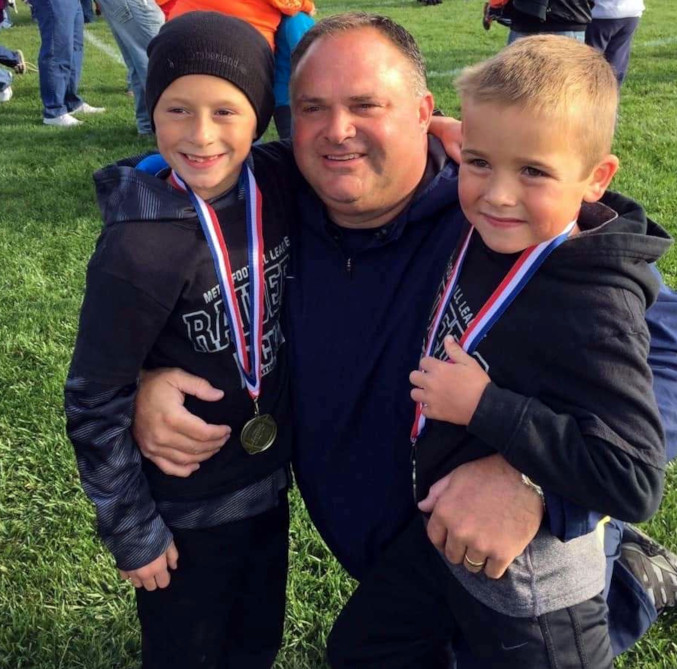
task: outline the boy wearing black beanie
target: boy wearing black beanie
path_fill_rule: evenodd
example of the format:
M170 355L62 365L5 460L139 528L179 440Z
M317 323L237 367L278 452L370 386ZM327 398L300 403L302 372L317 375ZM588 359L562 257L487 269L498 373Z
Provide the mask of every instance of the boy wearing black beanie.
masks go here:
M279 318L289 245L287 222L292 211L290 155L263 150L251 156L251 143L264 132L273 111L273 56L263 37L244 21L212 12L192 12L166 23L149 45L147 102L161 155L124 160L94 174L104 227L89 265L78 334L65 392L68 434L75 447L83 488L96 507L99 534L114 556L121 575L136 587L144 668L232 667L246 669L271 667L281 642L286 586L288 514L286 493L291 442L287 367ZM214 388L186 399L186 408L206 422L230 426L229 438L186 478L168 476L139 454L130 429L139 372L162 367L178 367L208 380Z

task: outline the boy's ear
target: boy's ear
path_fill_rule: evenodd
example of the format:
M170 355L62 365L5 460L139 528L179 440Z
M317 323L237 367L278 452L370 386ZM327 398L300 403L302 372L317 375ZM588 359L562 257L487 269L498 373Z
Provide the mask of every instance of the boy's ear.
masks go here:
M619 167L619 159L614 155L608 154L594 167L588 179L586 191L584 195L583 200L587 202L594 202L599 200L604 194Z

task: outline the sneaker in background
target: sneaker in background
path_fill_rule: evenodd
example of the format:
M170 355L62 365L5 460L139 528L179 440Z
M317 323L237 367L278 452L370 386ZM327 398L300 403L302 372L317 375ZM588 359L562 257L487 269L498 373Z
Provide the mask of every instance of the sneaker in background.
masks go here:
M634 526L626 524L622 540L620 562L628 569L642 585L652 601L659 614L666 608L677 606L677 556L659 544L643 532Z
M105 112L107 110L103 107L96 107L92 106L85 102L83 102L80 106L70 112L72 114L82 113L83 114L97 114Z
M27 70L27 66L22 50L15 50L18 57L19 62L15 65L13 69L16 74L21 75L25 74Z
M13 91L11 87L12 86L6 86L4 89L0 90L0 103L4 103L9 101L12 97L13 95Z
M76 126L83 123L69 114L67 113L60 116L51 118L43 118L43 123L46 125L61 127L71 127Z

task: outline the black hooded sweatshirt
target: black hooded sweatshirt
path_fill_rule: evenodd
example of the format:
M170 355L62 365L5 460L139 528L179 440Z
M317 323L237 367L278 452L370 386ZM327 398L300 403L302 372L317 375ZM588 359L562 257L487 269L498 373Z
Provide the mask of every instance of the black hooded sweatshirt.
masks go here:
M431 484L459 465L497 452L543 487L583 507L627 521L643 521L656 511L663 491L665 455L663 431L652 388L652 375L647 360L650 339L644 312L657 296L658 284L649 266L670 246L670 237L646 217L640 206L618 195L608 194L604 204L583 205L578 221L581 232L565 241L547 259L472 353L491 378L468 427L430 420L417 446L416 473L418 499L425 497ZM487 606L510 616L535 616L580 603L599 593L604 586L605 557L595 532L564 543L550 535L546 524L498 582L466 571L462 566L449 566L462 585ZM434 355L444 359L443 337L449 333L458 339L520 254L493 253L475 233L470 244L461 275L436 339Z
M652 376L647 360L650 339L644 313L656 298L658 285L649 265L662 255L671 244L668 234L646 217L641 207L617 194L606 200L616 211L600 203L583 206L578 222L581 232L569 238L550 255L472 354L492 377L468 428L431 420L418 444L417 470L418 498L424 498L430 485L459 464L497 452L543 487L585 507L630 522L643 521L658 509L663 487L665 453L661 423L652 388ZM458 339L520 254L493 253L477 234L473 235L460 278L435 342L435 356L444 359L443 338L450 333Z

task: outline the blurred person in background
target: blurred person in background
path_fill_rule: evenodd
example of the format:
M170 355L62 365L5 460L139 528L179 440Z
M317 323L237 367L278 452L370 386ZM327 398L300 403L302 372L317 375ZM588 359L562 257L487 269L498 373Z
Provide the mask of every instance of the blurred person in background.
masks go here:
M627 73L632 42L645 6L643 0L595 0L595 4L592 10L592 20L586 30L585 40L587 44L601 51L616 73L619 86L623 83Z
M73 114L94 114L104 112L104 108L91 106L79 96L78 91L82 68L83 52L83 15L80 0L33 0L32 5L40 32L41 44L38 60L38 66L40 81L40 92L43 105L43 124L60 127L73 127L81 123Z
M176 0L169 13L169 19L191 11L215 11L242 19L250 24L264 36L273 51L275 47L275 33L279 26L283 15L292 16L302 11L312 16L315 12L315 6L312 0Z
M20 50L14 51L0 45L0 64L10 68L17 74L24 74L26 71L26 65L23 54ZM13 97L13 91L11 86L12 80L12 73L4 68L0 68L0 103L8 102Z
M557 34L570 37L584 42L586 29L592 18L592 10L593 2L589 0L513 0L511 12L511 28L508 43L525 36L535 34Z
M280 139L285 139L291 137L292 124L289 91L289 83L291 71L291 54L302 37L314 24L314 19L305 12L300 12L292 16L283 16L275 35L275 57L274 90L275 99L274 120Z
M152 39L159 31L165 20L164 14L155 2L144 0L98 0L102 13L108 23L120 50L128 70L127 78L129 89L133 94L135 105L135 115L138 134L143 136L152 134L151 120L146 107L145 92L148 64L147 47Z

